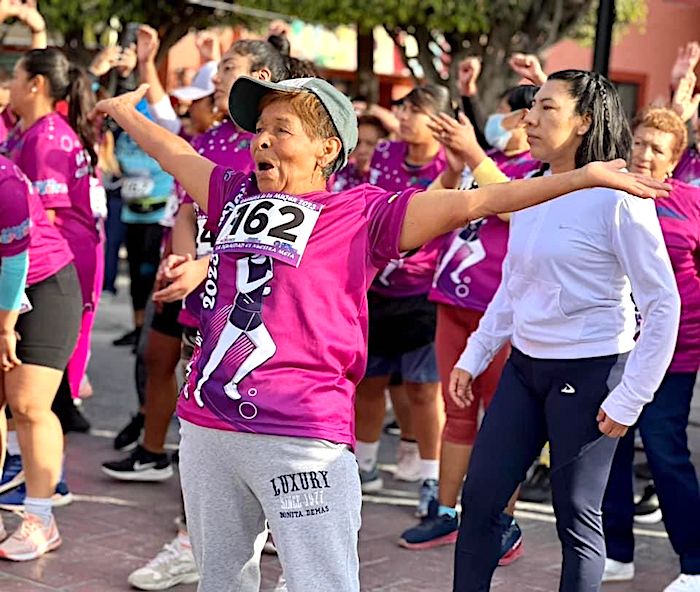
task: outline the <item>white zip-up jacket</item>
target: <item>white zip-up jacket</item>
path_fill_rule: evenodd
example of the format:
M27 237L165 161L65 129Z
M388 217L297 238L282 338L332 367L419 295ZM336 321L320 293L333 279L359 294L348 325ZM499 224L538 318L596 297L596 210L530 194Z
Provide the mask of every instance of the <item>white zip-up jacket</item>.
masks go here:
M471 337L456 367L469 371L474 378L482 373L502 346L510 339L514 347L531 357L541 359L578 359L630 352L621 382L611 392L602 405L607 415L617 422L628 426L635 423L644 405L651 401L663 378L675 348L680 312L680 298L653 201L606 188L594 188L575 192L514 214L511 219L508 252L504 262L502 280L475 333ZM635 302L643 318L640 338L635 344Z

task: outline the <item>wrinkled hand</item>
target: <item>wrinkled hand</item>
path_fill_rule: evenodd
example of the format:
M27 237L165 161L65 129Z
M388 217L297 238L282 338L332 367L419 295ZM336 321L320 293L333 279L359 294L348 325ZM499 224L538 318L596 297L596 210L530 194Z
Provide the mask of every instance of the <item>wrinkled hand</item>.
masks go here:
M136 45L132 43L132 45L122 50L115 64L115 68L121 77L125 78L129 76L137 66L138 60L137 56Z
M697 80L696 76L693 71L688 71L679 81L673 96L671 107L685 122L690 120L697 111L700 104L700 93L695 93L695 88Z
M97 103L94 109L88 117L93 121L101 114L114 118L116 118L117 114L126 110L135 110L135 106L142 100L149 87L147 84L142 84L134 91L111 98L102 100Z
M443 113L442 114L431 116L431 120L428 125L432 132L435 139L441 143L451 155L453 161L461 163L459 169L460 173L469 158L476 153L480 153L481 149L476 138L474 129L470 121L463 113L459 113L458 120ZM456 168L451 170L456 172Z
M98 77L101 77L109 72L116 64L120 55L120 48L115 46L103 48L94 58L88 69L92 74Z
M627 164L622 158L607 162L593 162L578 170L585 176L585 187L607 187L620 190L642 198L656 198L667 197L671 189L670 185L656 181L649 177L622 171Z
M171 255L162 261L156 278L167 282L168 286L153 293L154 302L172 302L183 299L193 291L206 277L206 268L188 254L187 256Z
M481 62L479 58L471 56L461 60L458 66L458 88L460 95L469 97L477 95L478 90L477 82L481 69Z
M22 364L21 361L17 358L16 351L16 346L18 339L18 335L14 330L9 332L0 334L0 369L5 372L9 371Z
M473 378L469 372L455 367L452 371L450 376L449 393L454 403L461 408L465 408L469 406L473 403L474 397L472 390Z
M694 41L688 43L684 46L679 47L676 60L671 71L671 84L674 89L677 87L683 77L689 72L693 72L700 60L700 43Z
M219 37L213 31L201 31L197 36L195 43L200 55L202 63L221 60L221 46Z
M602 408L598 411L597 420L600 432L609 437L614 438L619 438L624 436L628 432L628 427L615 421L608 416Z
M533 54L513 53L507 62L511 69L528 83L537 86L541 86L546 81L547 77L543 70L539 58Z
M158 32L153 28L147 25L143 25L139 27L137 34L136 49L137 58L139 63L143 63L154 62L159 49L160 43Z

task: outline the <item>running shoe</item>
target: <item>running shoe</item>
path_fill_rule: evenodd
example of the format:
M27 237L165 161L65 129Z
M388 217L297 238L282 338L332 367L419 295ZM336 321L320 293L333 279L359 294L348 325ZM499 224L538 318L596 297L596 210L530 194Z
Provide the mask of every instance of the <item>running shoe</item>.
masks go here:
M61 424L64 434L72 432L81 433L87 433L90 429L91 425L75 404L71 405L67 405L65 411L61 415Z
M191 547L183 544L178 536L170 543L166 544L156 556L144 566L132 572L128 577L128 583L135 588L142 590L165 590L180 584L189 584L199 582L199 577Z
M694 575L682 574L664 589L664 592L700 592L700 575Z
M641 498L635 505L635 515L634 519L635 523L644 524L655 524L661 522L663 517L653 482L646 486Z
M538 503L546 503L551 501L550 468L542 464L537 464L533 470L531 475L521 486L519 494L519 500L524 501Z
M635 574L634 562L625 563L606 558L604 571L602 579L602 583L609 582L618 582L629 581L633 579Z
M23 482L22 484L0 495L0 508L9 511L24 511L24 501L26 497L26 487ZM57 485L54 495L52 497L52 505L55 507L61 507L69 505L73 500L73 495L70 491L65 481L60 481Z
M418 525L403 532L399 540L399 546L412 550L423 550L445 545L454 544L457 539L459 522L456 515L453 517L446 514L439 515L439 504L437 500L433 500L429 506L428 515Z
M423 518L428 516L430 504L434 501L437 501L438 491L438 481L434 479L425 479L421 485L419 495L419 501L414 515L418 518Z
M134 346L138 343L141 332L141 328L136 328L131 331L127 332L121 336L112 341L112 345L117 347L128 346Z
M514 517L502 512L500 519L504 529L501 541L501 554L498 565L501 566L506 566L512 563L521 557L524 551L523 544L522 532Z
M396 420L392 421L384 427L384 433L388 435L395 436L400 436L401 432L398 422Z
M5 461L2 472L2 477L0 480L0 494L15 488L24 483L25 479L23 469L21 455L7 455Z
M130 421L117 435L114 440L114 448L119 451L128 452L136 448L144 427L144 422L145 418L143 414L137 412Z
M395 469L394 477L396 480L408 482L416 482L420 480L421 474L420 456L417 442L409 442L400 440L397 450L396 471Z
M0 545L0 559L15 561L27 561L35 559L59 547L62 542L53 516L48 526L38 517L30 514L26 514L17 530Z
M148 451L139 445L127 458L117 461L112 461L103 463L102 470L105 474L115 479L123 481L131 481L154 482L168 480L173 474L173 469L169 458L166 453L155 454Z
M362 493L374 493L380 491L383 487L383 480L380 475L376 463L370 471L359 470L361 485L361 489Z

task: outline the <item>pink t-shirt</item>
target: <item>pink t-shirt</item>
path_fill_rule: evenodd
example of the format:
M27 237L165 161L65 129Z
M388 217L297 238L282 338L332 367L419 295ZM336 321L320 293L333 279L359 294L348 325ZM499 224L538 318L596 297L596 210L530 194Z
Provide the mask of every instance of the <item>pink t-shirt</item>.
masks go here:
M365 173L360 173L355 163L351 161L342 169L335 174L332 180L331 189L334 192L339 192L356 187L357 186L369 182L369 170Z
M679 332L674 356L669 367L669 372L697 372L700 367L700 189L671 178L673 189L669 197L656 200L655 204L662 231L671 261L681 300L681 312Z
M8 106L0 114L0 144L6 141L8 135L10 130L14 127L15 121L13 116Z
M0 238L0 257L14 256L29 249L29 267L27 285L31 286L48 278L70 263L73 256L66 242L58 231L49 221L40 200L33 190L31 183L13 162L4 157L0 156Z
M59 113L51 113L35 122L30 128L23 132L17 127L11 132L5 145L8 157L18 165L31 181L45 208L56 212L55 224L68 243L73 254L83 297L84 304L94 304L98 296L95 289L95 277L97 266L97 246L100 240L97 224L92 211L90 195L91 189L90 179L91 169L89 157L76 133Z
M501 269L507 250L509 225L495 215L469 222L465 227L443 236L439 261L429 296L430 301L484 312L491 301L501 281ZM524 178L541 167L540 161L533 160L529 152L508 158L503 152L491 150L489 155L505 175L512 179Z
M202 346L195 349L189 378L182 389L178 405L178 416L198 425L217 429L320 439L352 445L354 441L354 388L364 375L367 353L367 291L378 268L399 255L398 244L406 209L413 192L389 193L367 184L338 194L322 191L295 197L279 193L260 195L252 178L219 166L211 174L207 227L217 235L205 287L201 320Z
M199 154L207 158L216 164L247 174L253 171L255 166L250 150L251 143L254 134L238 129L231 120L227 119L218 126L198 136L192 141L192 145ZM185 326L198 329L202 306L203 290L203 283L185 299L184 306L179 316L179 322ZM197 220L196 251L196 259L210 255L213 245L213 234L206 228L207 216L195 203L194 208ZM190 196L185 194L182 203L194 203Z
M446 157L442 148L432 161L421 167L413 167L405 163L408 147L404 142L383 141L378 144L373 156L369 176L370 183L388 191L401 191L411 188L424 190L439 176L446 166ZM428 243L408 256L401 256L390 261L380 272L371 287L372 291L390 297L407 297L427 294L430 289L442 239L438 238Z
M700 187L700 153L695 146L691 146L684 151L678 164L674 170L672 177L680 181L696 187Z

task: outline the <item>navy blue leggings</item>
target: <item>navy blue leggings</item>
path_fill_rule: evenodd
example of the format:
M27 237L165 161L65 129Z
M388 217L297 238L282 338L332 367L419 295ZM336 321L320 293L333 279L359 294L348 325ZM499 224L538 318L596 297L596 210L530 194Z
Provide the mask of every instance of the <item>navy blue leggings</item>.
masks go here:
M645 407L640 417L638 425L656 488L670 542L679 557L681 573L691 575L700 575L700 488L688 447L687 431L691 401L697 373L667 373L652 402ZM604 501L604 524L608 557L625 563L633 561L634 549L633 522L634 516L633 485L634 433L632 429L620 442L616 452Z
M559 592L594 592L599 590L604 567L605 551L601 513L601 505L617 441L600 434L596 419L601 404L612 388L619 383L626 359L626 354L574 360L547 360L531 358L514 348L502 375L496 394L487 411L476 440L462 496L463 511L455 555L454 592L484 592L489 590L493 573L499 560L502 529L499 516L544 444L549 439L551 450L551 480L558 535L562 545L563 560Z

